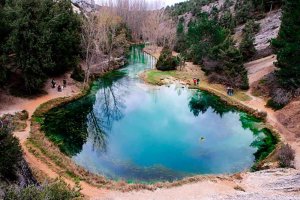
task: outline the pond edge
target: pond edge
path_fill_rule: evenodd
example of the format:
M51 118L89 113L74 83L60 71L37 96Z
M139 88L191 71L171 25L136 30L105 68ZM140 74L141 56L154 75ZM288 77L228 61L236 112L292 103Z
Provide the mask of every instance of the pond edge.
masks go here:
M76 182L84 181L96 187L122 191L124 192L136 190L144 190L144 189L153 191L159 188L167 188L179 186L184 184L198 182L206 180L232 180L237 175L244 172L241 172L230 175L231 174L211 175L199 175L185 178L171 182L157 182L152 184L146 183L128 183L122 180L119 181L111 180L103 176L94 174L75 164L71 158L60 152L59 148L45 136L44 132L41 129L41 125L43 121L44 114L53 108L58 107L76 100L84 96L89 92L89 87L76 95L68 97L63 97L51 100L39 106L32 115L30 128L30 136L26 142L26 146L31 153L46 164L60 175L64 177L69 178ZM266 158L254 164L258 170L268 168L265 164L273 162L276 157L276 153L282 144L281 138L279 132L273 127L265 121L265 117L259 111L249 107L236 100L231 99L216 91L205 87L200 87L200 90L206 91L214 95L219 97L221 101L238 109L263 120L265 125L278 140L276 147ZM190 89L199 89L197 88L190 87Z

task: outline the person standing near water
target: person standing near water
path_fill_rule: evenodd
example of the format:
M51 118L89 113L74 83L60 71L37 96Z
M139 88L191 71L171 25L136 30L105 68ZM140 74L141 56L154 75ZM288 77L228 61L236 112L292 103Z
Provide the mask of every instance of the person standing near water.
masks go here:
M62 92L62 90L61 85L58 85L58 89L57 87L58 92Z
M194 85L198 84L197 83L197 82L196 78L193 78Z
M232 96L233 96L234 92L234 89L231 87L227 87L227 95Z
M229 86L227 88L227 94L228 96L232 96L233 94L233 88Z
M51 84L52 84L52 88L55 88L56 83L54 79L52 79Z
M198 77L197 81L197 85L201 84L200 83L200 79Z

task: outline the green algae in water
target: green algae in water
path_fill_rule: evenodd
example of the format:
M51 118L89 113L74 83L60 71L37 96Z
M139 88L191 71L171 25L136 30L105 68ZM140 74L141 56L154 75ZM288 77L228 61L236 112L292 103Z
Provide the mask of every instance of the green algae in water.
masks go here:
M149 56L142 54L140 50L135 49L131 52L141 54L133 56L128 67L110 74L96 81L88 95L80 99L60 107L53 109L45 115L43 126L47 136L58 145L62 152L66 153L78 164L92 172L106 176L112 179L122 179L132 182L140 182L171 181L198 174L207 174L230 173L241 171L250 168L256 160L261 160L272 151L276 142L269 131L265 129L261 121L249 115L223 103L219 98L208 93L197 90L191 90L175 84L170 86L150 87L142 83L138 77L139 72L153 67L153 60ZM200 138L204 138L200 143Z

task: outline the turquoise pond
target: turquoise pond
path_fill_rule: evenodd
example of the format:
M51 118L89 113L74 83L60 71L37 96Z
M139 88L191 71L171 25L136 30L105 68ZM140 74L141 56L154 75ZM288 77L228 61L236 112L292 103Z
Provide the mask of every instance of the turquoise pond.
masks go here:
M199 174L233 173L248 169L254 164L255 160L266 156L274 147L274 139L268 130L263 128L263 124L257 119L226 105L218 98L205 92L197 90L191 90L184 86L177 84L162 86L150 86L145 84L139 79L138 74L145 70L153 68L155 61L152 57L142 52L140 47L132 47L130 55L130 61L127 67L109 74L94 82L89 94L78 100L53 109L46 114L43 126L44 131L49 138L58 145L62 152L71 157L77 164L94 173L102 175L112 179L139 182L171 181Z

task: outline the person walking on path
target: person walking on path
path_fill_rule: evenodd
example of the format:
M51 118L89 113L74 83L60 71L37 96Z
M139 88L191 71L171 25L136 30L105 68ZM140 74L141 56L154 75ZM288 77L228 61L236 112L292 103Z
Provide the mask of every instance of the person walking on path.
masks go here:
M193 78L194 85L198 84L197 83L197 82L196 78Z
M200 79L198 77L197 81L197 85L201 84L200 83Z
M55 80L53 79L52 78L51 85L52 83L52 88L55 88L56 84Z
M66 79L63 79L63 87L66 88L67 84L67 83Z
M62 92L62 90L61 85L58 85L58 89L57 87L58 92Z

